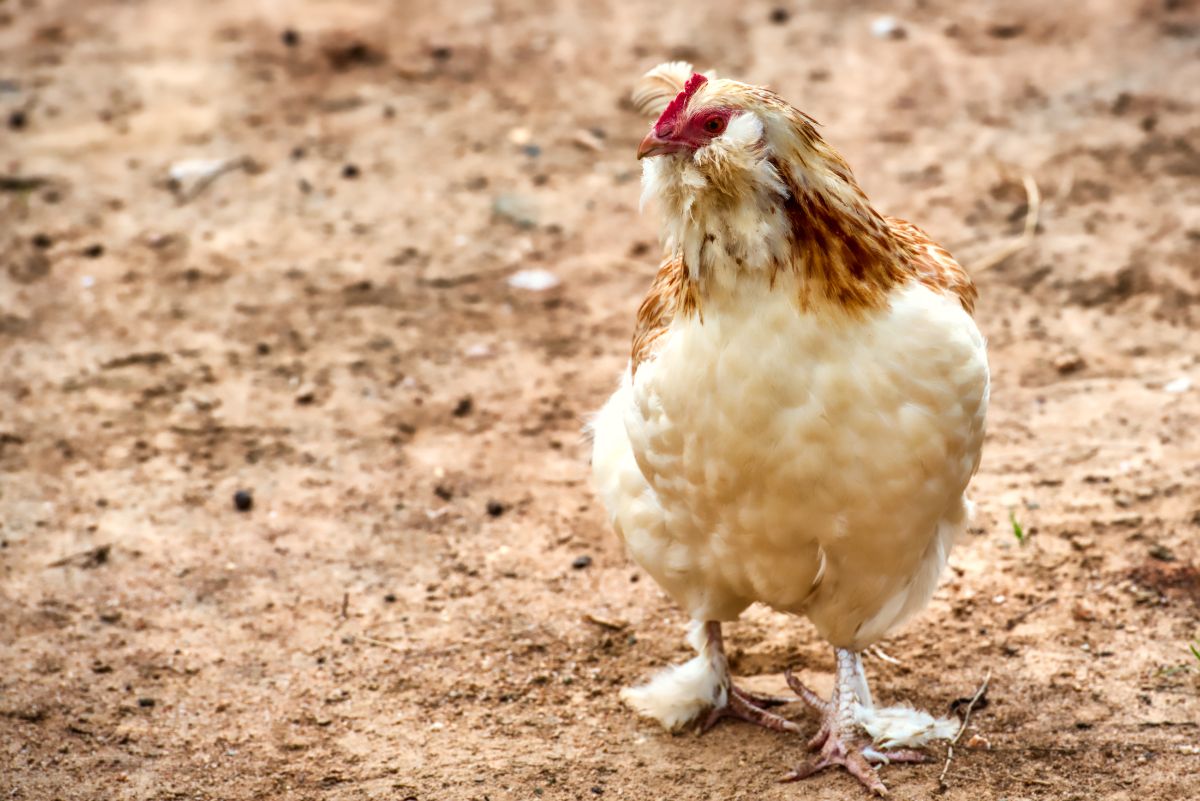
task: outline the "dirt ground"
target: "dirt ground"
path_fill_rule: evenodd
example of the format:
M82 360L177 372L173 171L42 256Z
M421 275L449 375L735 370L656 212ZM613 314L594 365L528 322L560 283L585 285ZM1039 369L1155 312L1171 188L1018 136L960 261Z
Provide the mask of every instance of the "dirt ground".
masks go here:
M1021 232L1027 175L1041 188L1040 230L1032 246L977 275L995 378L989 440L973 493L981 511L928 611L884 645L900 664L868 660L877 696L943 713L992 676L938 794L945 748L929 764L882 769L897 799L1186 799L1200 792L1200 621L1200 334L1200 3L1178 0L958 4L945 0L855 4L565 2L0 0L0 799L863 799L844 773L779 785L780 775L803 758L802 740L735 724L673 737L634 717L616 693L686 654L682 615L624 555L589 488L581 425L613 387L627 357L633 314L657 262L653 209L639 217L636 145L647 125L623 101L639 72L670 57L775 88L822 122L880 208L923 225L969 266L983 263ZM782 691L785 666L827 690L833 657L805 622L754 609L729 629L734 668L754 688ZM507 278L520 269L546 269L562 282L546 291L513 288ZM195 160L227 159L228 171L205 183ZM236 491L251 492L252 509L235 508Z

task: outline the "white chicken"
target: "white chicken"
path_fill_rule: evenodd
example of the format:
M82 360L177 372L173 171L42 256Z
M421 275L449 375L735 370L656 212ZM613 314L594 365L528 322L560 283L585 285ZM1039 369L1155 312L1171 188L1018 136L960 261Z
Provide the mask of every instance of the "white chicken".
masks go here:
M690 65L675 61L647 72L633 94L639 109L660 115L636 153L643 162L643 199L661 208L665 257L638 314L630 362L618 388L592 423L594 480L616 530L632 556L691 616L696 658L622 694L634 708L672 730L696 719L705 727L731 715L779 730L798 731L798 725L766 709L772 700L740 690L730 679L720 628L756 601L783 612L805 615L836 651L837 674L831 700L823 701L788 674L788 683L823 720L809 746L816 754L789 775L798 779L833 765L844 766L874 793L887 793L871 763L922 760L916 747L955 734L956 724L905 707L875 708L858 655L925 606L971 509L964 492L979 463L990 383L984 341L972 318L975 286L953 258L910 224L874 210L841 157L819 137L813 120L764 88L693 73Z

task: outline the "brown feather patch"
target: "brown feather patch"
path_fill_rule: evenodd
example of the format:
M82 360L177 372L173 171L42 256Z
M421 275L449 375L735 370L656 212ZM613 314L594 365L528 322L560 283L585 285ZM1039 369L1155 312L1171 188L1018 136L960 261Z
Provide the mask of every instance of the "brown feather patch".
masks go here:
M897 218L884 217L874 210L845 165L833 152L830 170L848 188L848 208L841 208L820 192L802 190L799 183L782 164L773 163L788 188L790 196L783 205L791 225L795 263L804 275L802 304L805 308L816 296L854 313L886 305L889 290L912 279L935 291L956 296L967 313L973 314L978 292L971 278L952 256L915 225Z
M770 144L769 165L787 190L777 209L766 213L784 215L787 241L770 264L752 266L766 269L773 288L781 271L799 276L799 303L802 310L824 305L856 316L887 307L892 291L914 281L936 292L956 297L968 314L973 312L977 292L970 278L957 262L915 225L879 214L857 183L847 162L821 137L814 119L786 103L770 90L729 81L716 81L706 85L706 103L753 111L775 127L750 147L756 153ZM665 261L641 309L633 344L634 369L653 353L654 347L675 313L696 313L708 282L703 273L697 283L690 280L687 269L678 256ZM719 214L753 190L742 160L714 161L705 172L708 187L703 197L707 214ZM744 267L728 241L725 251L738 269ZM700 251L715 240L709 231Z
M775 167L788 188L789 196L783 205L790 222L794 263L804 276L802 305L806 307L814 300L822 300L838 305L853 313L885 306L888 291L906 280L902 250L878 214L870 206L851 178L846 187L857 196L851 210L836 208L837 202L816 191L805 191L792 173L783 164L775 163Z
M667 330L671 322L677 314L686 315L696 314L699 310L699 300L695 284L691 280L682 258L676 256L665 259L661 264L654 281L638 310L637 321L631 348L631 370L635 376L637 368L653 354L658 340Z
M901 219L889 217L887 221L897 239L905 245L910 255L910 264L917 280L924 285L938 292L955 294L968 314L973 314L978 293L973 281L964 269L948 252L933 241L918 227Z

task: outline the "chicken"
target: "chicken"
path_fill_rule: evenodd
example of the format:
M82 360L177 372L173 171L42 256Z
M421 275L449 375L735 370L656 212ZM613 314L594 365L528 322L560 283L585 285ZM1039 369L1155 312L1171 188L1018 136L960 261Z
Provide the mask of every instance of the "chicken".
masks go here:
M788 775L798 779L834 765L845 767L875 794L887 793L872 763L923 760L917 747L956 733L956 724L906 707L875 708L859 655L925 606L972 510L964 491L979 465L989 388L985 343L971 316L977 292L964 270L919 228L875 211L840 156L817 134L816 122L765 88L693 73L690 65L675 61L649 71L634 92L635 106L659 117L636 152L643 165L643 198L660 206L665 257L637 315L630 362L618 388L592 422L594 482L615 528L634 560L692 617L690 640L699 655L622 694L634 709L673 730L695 720L705 729L724 717L736 717L788 733L800 726L768 709L777 700L748 693L732 683L720 629L753 603L807 617L835 651L837 670L832 698L824 701L788 673L788 684L822 719L809 759Z

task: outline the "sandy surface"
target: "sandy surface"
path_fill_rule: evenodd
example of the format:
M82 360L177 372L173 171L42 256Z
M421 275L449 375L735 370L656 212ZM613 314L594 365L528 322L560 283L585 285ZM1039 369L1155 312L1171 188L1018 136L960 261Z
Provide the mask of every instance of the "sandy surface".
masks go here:
M0 799L862 799L862 790L838 772L789 786L775 780L802 757L802 741L735 724L673 738L632 716L616 691L685 656L681 615L623 554L588 487L581 421L604 400L627 356L633 313L656 265L654 217L638 215L636 145L646 125L623 102L634 76L668 56L774 87L818 119L882 210L919 222L970 267L1021 232L1028 174L1044 195L1035 244L980 275L979 323L990 339L995 382L990 437L974 492L981 512L928 612L885 644L900 665L868 661L877 696L943 712L991 673L990 690L969 729L949 771L944 799L1181 799L1195 796L1200 768L1200 664L1187 647L1200 636L1200 363L1200 10L1195 2L996 3L974 13L946 0L847 11L831 0L773 15L771 4L589 2L391 3L0 1ZM735 670L754 688L780 690L785 666L828 689L833 656L805 623L756 609L729 630ZM931 764L883 769L897 799L934 796L945 750ZM170 169L189 159L228 159L232 168L205 186ZM562 283L544 292L511 288L506 279L518 269L549 269ZM874 37L871 22L886 11L903 25L904 38ZM252 509L236 510L235 491L251 491Z

